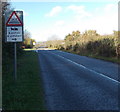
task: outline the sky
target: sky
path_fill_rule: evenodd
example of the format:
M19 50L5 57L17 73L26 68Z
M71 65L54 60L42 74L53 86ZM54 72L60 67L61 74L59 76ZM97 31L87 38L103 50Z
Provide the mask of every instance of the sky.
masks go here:
M82 2L84 1L78 2L37 2L11 2L11 6L15 9L13 10L22 10L24 14L24 31L25 29L31 33L31 38L35 39L37 42L40 41L45 41L57 38L58 39L64 39L66 35L67 35L73 31L79 30L82 33L86 31L87 30L96 30L97 32L98 33L102 35L107 34L112 34L113 32L113 30L118 30L118 2L114 0L112 0L105 2L101 1L101 2L98 0L96 3L95 1L89 2Z

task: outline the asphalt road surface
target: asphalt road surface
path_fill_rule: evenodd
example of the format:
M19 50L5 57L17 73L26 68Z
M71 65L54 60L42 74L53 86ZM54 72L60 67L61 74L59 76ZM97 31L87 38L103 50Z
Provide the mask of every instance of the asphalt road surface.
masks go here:
M119 97L118 93L119 93L118 88L120 84L119 80L118 79L118 70L120 67L116 64L96 59L89 58L84 56L81 56L56 50L38 50L38 52L40 64L42 75L44 89L46 106L48 110L118 110L120 105L119 104L119 100L118 102Z

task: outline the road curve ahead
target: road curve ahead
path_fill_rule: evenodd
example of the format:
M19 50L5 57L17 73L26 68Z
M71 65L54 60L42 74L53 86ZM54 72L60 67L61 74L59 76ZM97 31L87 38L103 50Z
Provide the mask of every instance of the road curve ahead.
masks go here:
M45 95L45 99L46 105L48 110L117 110L119 109L118 96L118 85L120 84L118 80L118 65L112 63L99 60L73 54L60 51L56 50L39 50L38 52L40 64L42 75L44 89Z

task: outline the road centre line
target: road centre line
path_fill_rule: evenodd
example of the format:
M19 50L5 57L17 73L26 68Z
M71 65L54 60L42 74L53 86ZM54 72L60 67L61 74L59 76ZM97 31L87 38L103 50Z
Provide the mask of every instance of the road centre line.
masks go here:
M84 66L73 61L64 57L54 53L51 54L57 55L57 56L62 58L74 64L87 70L97 74L108 79L113 81L119 84L120 84L120 82L114 79L107 76L102 73L97 72ZM48 52L49 52L49 51L48 50ZM50 53L51 53L51 52L50 51Z

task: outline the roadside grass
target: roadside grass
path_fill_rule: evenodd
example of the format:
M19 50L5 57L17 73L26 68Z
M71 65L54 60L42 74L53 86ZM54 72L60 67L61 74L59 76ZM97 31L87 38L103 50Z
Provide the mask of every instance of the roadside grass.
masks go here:
M24 51L29 51L36 50L36 48L30 48L32 49L28 48L30 49L24 49Z
M30 51L25 51L23 55L18 59L17 64L18 69L17 70L17 79L15 82L13 75L13 67L12 60L7 60L7 62L3 63L6 65L3 65L3 110L45 110L44 103L43 93L42 82L40 75L39 65L37 53Z
M119 59L116 57L108 57L98 56L91 54L87 54L86 56L94 58L103 60L115 63L120 64L120 59Z
M100 59L106 61L112 62L115 63L120 64L120 59L119 59L116 57L109 57L97 56L93 54L88 53L84 54L75 52L70 50L61 50L63 51L75 54L83 56L85 56L93 58Z

